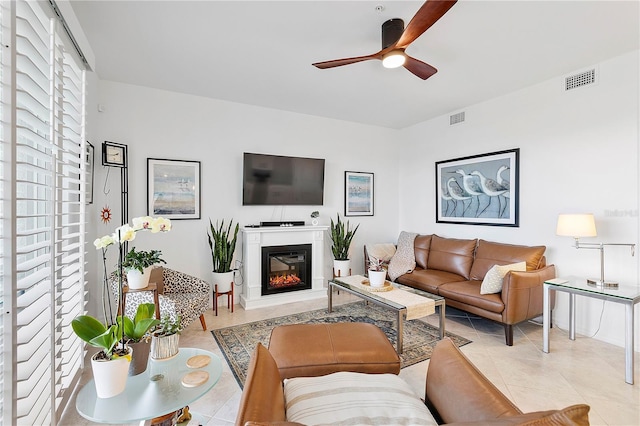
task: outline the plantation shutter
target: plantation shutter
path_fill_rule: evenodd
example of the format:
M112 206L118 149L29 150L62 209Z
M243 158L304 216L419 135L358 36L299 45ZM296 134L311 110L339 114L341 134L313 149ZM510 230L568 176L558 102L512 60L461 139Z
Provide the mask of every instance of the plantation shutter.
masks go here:
M12 31L8 40L3 33L3 45L8 46L9 58L2 57L3 131L2 139L3 197L2 237L3 241L2 273L4 328L2 336L3 358L3 373L2 424L35 425L56 424L79 377L83 354L82 345L71 329L70 322L76 316L84 312L85 186L85 137L84 133L85 73L78 63L74 52L67 49L68 41L61 25L44 3L20 0L13 2L2 2L3 32Z

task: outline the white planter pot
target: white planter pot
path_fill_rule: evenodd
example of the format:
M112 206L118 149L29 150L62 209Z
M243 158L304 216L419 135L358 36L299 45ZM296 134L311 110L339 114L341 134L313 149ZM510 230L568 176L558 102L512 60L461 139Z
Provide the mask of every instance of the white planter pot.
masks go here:
M371 286L374 287L380 287L384 286L387 272L383 270L384 271L375 271L369 270L368 273L369 281Z
M129 357L122 357L111 360L95 360L95 354L91 359L92 368L96 389L96 393L99 398L110 398L124 392L129 370L130 360L133 353L133 349L129 347Z
M137 269L132 269L127 272L127 283L130 289L140 289L148 287L152 267L148 267L144 268L144 272L140 273Z
M231 291L231 287L234 279L234 271L229 272L220 273L214 272L212 273L213 275L212 289L215 291L217 284L217 293L225 293Z
M333 263L333 273L335 277L342 277L349 276L351 275L350 266L350 260L334 260Z

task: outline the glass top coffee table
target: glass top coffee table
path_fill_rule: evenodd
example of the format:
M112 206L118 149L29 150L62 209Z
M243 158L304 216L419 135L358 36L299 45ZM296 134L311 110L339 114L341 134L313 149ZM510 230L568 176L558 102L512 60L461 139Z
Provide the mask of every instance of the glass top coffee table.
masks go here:
M407 307L379 296L381 293L370 291L357 286L351 285L343 281L337 276L328 282L328 312L332 313L333 295L333 289L342 290L382 307L389 309L395 312L397 316L397 353L401 354L403 350L403 317L406 317L407 311ZM433 300L439 312L439 329L440 339L443 339L445 334L445 300L443 297L397 283L390 283L397 289L424 297Z
M128 377L125 392L110 398L97 398L94 381L89 381L78 393L76 403L77 412L88 420L99 423L121 424L149 420L180 409L197 400L212 388L220 378L222 369L222 362L218 356L206 350L194 348L180 348L177 356L168 360L156 361L150 358L146 371L138 375ZM208 380L199 386L187 387L182 384L182 379L187 373L200 370L205 371L209 374ZM199 369L188 368L186 364L187 360L196 355L206 355L211 358L209 364Z

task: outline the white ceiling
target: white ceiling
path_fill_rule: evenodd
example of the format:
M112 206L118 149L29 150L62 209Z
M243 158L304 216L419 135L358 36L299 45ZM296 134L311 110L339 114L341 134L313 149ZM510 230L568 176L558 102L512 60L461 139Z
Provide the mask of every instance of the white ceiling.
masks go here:
M380 50L380 25L389 18L403 18L406 25L423 2L386 0L374 1L94 1L71 1L96 57L96 71L102 79L295 112L393 128L402 128L441 115L459 111L470 105L558 76L579 71L606 59L640 48L639 1L495 1L461 0L407 49L407 53L435 67L440 71L425 82L402 68L390 70L383 68L380 61L370 61L327 70L315 69L313 62L370 54ZM384 5L384 11L376 12L376 5Z

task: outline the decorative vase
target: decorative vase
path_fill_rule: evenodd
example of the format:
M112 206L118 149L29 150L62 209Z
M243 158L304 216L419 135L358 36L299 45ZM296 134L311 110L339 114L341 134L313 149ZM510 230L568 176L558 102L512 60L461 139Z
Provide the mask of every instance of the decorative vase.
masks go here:
M146 371L149 357L151 342L150 338L139 342L133 343L128 343L128 345L134 350L131 361L128 371L128 376L133 376L137 375Z
M97 353L91 358L92 370L98 398L110 398L119 394L125 390L129 367L133 353L133 349L129 346L129 356L125 356L110 360L96 360Z
M313 218L311 221L311 222L313 226L317 226L319 224L319 220L317 218Z
M146 288L148 285L152 268L152 266L144 268L143 273L136 269L132 269L127 271L127 283L130 289L139 289Z
M157 360L162 360L169 359L177 355L179 350L178 346L179 340L179 334L175 333L167 336L152 335L150 355L152 359Z
M234 278L234 274L233 270L228 272L222 272L224 273L217 272L213 272L213 277L212 288L215 289L217 284L218 293L226 293L231 291L231 285L233 285Z
M350 266L350 260L334 260L333 265L333 273L335 277L343 277L351 275Z
M371 287L380 287L384 286L386 278L387 273L388 272L384 270L382 271L377 271L369 270L368 272L368 276Z

